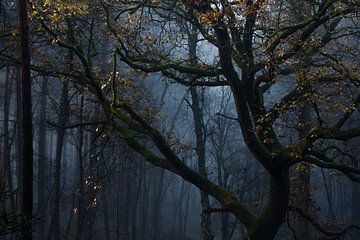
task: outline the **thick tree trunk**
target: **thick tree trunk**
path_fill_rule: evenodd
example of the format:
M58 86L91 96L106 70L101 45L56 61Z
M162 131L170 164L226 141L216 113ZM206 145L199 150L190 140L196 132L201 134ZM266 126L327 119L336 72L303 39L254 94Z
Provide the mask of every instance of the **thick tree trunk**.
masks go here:
M261 214L255 219L255 223L248 230L248 232L245 238L247 240L273 240L282 224L285 218L288 206L289 198L289 171L287 167L284 167L284 169L272 171L271 175L270 192L269 200L267 205Z
M22 163L23 161L22 182L22 213L28 220L23 223L22 239L28 240L32 240L32 222L29 220L32 218L33 206L33 151L32 118L32 109L31 86L30 52L29 37L29 31L27 9L27 1L23 0L18 0L18 8L20 28L20 41L21 51L22 73L22 82L21 86L22 90L21 98L22 102L22 128L23 132L22 136L23 144L22 152L23 156Z

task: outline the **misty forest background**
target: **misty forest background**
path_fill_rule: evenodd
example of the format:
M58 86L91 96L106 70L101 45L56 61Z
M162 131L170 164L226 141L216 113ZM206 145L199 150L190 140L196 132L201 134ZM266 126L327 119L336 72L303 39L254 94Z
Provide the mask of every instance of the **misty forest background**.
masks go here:
M112 0L17 0L0 0L0 239L73 240L204 240L339 239L360 240L360 95L360 2L356 0L203 0L199 1L149 0L128 1Z

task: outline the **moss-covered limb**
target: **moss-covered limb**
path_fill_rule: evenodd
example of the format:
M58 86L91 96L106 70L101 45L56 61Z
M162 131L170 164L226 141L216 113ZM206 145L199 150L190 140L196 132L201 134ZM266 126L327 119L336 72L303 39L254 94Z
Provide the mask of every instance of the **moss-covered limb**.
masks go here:
M137 142L135 138L126 130L117 124L119 131L123 136L127 143L137 152L144 156L148 161L157 166L163 167L175 173L196 186L201 190L207 193L216 199L222 204L223 208L232 213L247 227L251 226L255 217L232 193L210 181L203 176L186 165L174 152L160 133L152 127L133 110L133 109L123 103L122 108L145 130L147 135L151 138L155 145L165 158L156 157L153 153ZM118 115L118 117L123 118L122 114Z
M267 49L267 52L273 52L278 46L281 42L283 40L290 36L301 29L313 22L313 18L302 21L302 22L292 26L288 26L282 29L277 30L274 35L277 36L277 37L272 40Z
M338 231L334 231L326 229L317 222L315 218L304 212L301 208L294 206L289 206L288 209L289 211L298 213L301 216L311 223L311 225L324 235L330 237L340 237L344 235L352 230L356 229L360 230L360 226L355 224L351 224L347 226L345 226L342 230Z
M280 100L279 100L277 104L267 111L267 113L264 117L264 120L267 121L272 124L280 115L282 113L290 108L295 104L302 100L302 98L298 98L302 95L301 94L298 88L295 88L286 95Z
M181 63L171 61L164 56L163 57L162 61L150 59L145 57L145 55L141 56L131 56L130 49L126 47L126 45L115 29L112 24L111 18L108 7L103 1L102 3L103 8L106 14L106 20L107 26L112 34L117 40L120 46L116 50L116 52L120 57L123 62L127 64L131 67L148 73L161 72L170 72L171 70L176 71L181 73L192 74L196 75L199 77L216 77L222 74L220 69L201 66L194 67L181 64Z
M264 117L267 113L264 105L263 94L255 77L254 60L253 45L253 37L255 25L256 24L257 12L261 6L264 1L260 0L255 3L251 3L251 7L255 10L247 14L245 24L244 34L243 38L244 52L244 56L246 63L242 68L242 78L244 90L243 92L246 93L248 105L254 124L255 130L260 141L268 151L272 152L277 151L281 151L282 147L276 135L271 122L262 121L264 122L260 123L260 122Z
M297 86L295 89L291 91L284 97L271 109L267 113L262 116L259 113L259 119L261 122L261 126L267 126L268 129L265 131L272 133L272 139L276 139L276 135L271 131L271 127L273 123L279 116L283 112L295 104L303 100L304 97L301 96L302 92ZM305 50L306 57L305 60L300 66L302 68L306 68L310 65L312 60L312 56L316 54L323 45L327 44L331 39L332 32L333 32L341 19L341 17L336 17L331 23L330 27L326 31L321 38L321 44L317 46L311 46ZM301 153L305 151L310 144L311 146L311 141L307 141L307 139L303 139L295 148ZM266 80L266 76L271 79L271 74L260 76L260 81ZM296 70L296 68L290 68L288 74ZM309 35L314 29L308 31ZM263 91L260 91L259 95L263 94ZM311 26L316 29L318 26ZM299 148L303 148L303 149L299 151ZM281 148L281 145L276 147ZM303 36L307 36L306 34ZM262 129L265 127L261 127ZM259 81L259 79L256 80Z
M314 150L310 150L309 152L308 150L308 154L309 154L319 159L320 159L325 162L334 163L336 159L328 157L324 152Z
M345 130L340 130L336 128L319 128L313 131L313 134L315 134L317 138L327 139L331 139L343 141L347 141L360 136L360 126L356 126Z
M67 39L71 39L72 43L65 41L60 40L59 36L52 30L47 26L43 19L40 19L40 23L47 33L51 36L56 40L55 42L59 47L67 49L77 57L80 61L84 71L83 77L80 76L74 79L83 85L89 87L94 94L96 94L100 102L106 102L106 99L100 87L97 83L97 79L96 74L94 74L92 65L91 60L91 55L89 50L86 56L81 46L82 45L78 43L73 31L72 30L73 27L71 21L67 20L67 25L70 30L66 33L69 35ZM91 48L92 42L90 41L88 47ZM60 79L65 75L59 74Z
M297 162L297 159L299 159L303 156L310 151L315 141L319 139L327 139L343 141L348 141L355 138L360 137L360 126L356 126L345 130L341 130L336 128L327 128L323 127L315 128L311 129L308 134L307 134L295 144L288 146L284 151L293 159L292 162Z
M326 3L323 8L319 8L318 12L316 14L312 15L306 19L296 25L288 26L282 29L280 29L273 35L278 35L272 41L267 48L267 52L272 52L278 47L282 40L283 40L295 33L303 29L302 37L300 38L304 39L317 29L317 27L327 21L331 18L334 18L340 15L348 13L354 10L352 7L348 9L340 11L334 11L330 14L326 15L327 10L334 4L335 0L331 0L329 1L323 1L328 3Z
M250 7L251 11L248 11L245 20L243 38L243 49L245 53L247 64L251 68L250 71L253 72L254 59L253 50L253 35L255 30L255 26L257 18L258 12L264 2L264 0L257 0L256 2L250 1L246 1L247 6Z
M180 72L180 73L193 74L200 77L215 77L220 76L222 73L221 69L199 66L195 67L187 66L177 62L172 62L169 60L165 60L166 63L158 63L160 62L155 63L152 61L143 57L133 58L121 51L121 49L117 48L117 53L121 56L121 60L133 68L138 69L142 71L150 73L157 72L161 72L167 70L174 70Z
M305 24L299 24L299 28L292 32L288 35L286 33L285 35L281 34L281 39L277 38L274 46L272 43L268 49L268 52L273 52L278 46L280 42L288 37L292 34L301 30L301 34L299 42L279 56L273 59L273 63L279 64L284 62L297 54L301 50L303 49L303 42L307 39L321 26L325 23L330 22L331 28L335 29L338 22L342 19L344 15L350 14L354 12L359 10L359 7L351 5L345 8L334 10L326 15L324 11L322 14L316 14ZM322 38L322 43L318 46L322 46L331 40L331 32L327 31Z
M255 93L248 93L255 90L252 88L246 88L234 68L232 61L230 39L226 27L221 25L216 27L215 30L220 43L219 52L221 66L223 70L224 75L231 84L237 111L239 124L240 124L245 141L250 150L269 172L271 176L271 181L270 194L266 208L262 212L255 220L254 224L248 228L248 233L246 239L257 240L262 240L273 239L281 225L286 214L289 196L289 178L288 167L278 163L285 163L286 155L279 153L277 157L272 156L268 148L260 140L254 129L253 118L253 111L258 112L253 108L262 107L252 98L247 95ZM249 75L246 75L247 87L251 86L252 74L251 66L248 70ZM256 104L250 107L249 104Z
M229 84L227 81L223 80L218 80L214 81L210 80L201 80L198 78L194 78L191 80L186 80L181 77L178 76L172 72L171 71L163 70L162 73L165 76L175 81L180 84L187 86L204 86L211 87L224 86L228 86Z
M133 135L130 130L123 127L119 124L117 124L113 123L113 126L119 133L128 145L136 152L142 155L146 160L147 161L154 165L168 170L177 174L177 172L173 165L170 162L163 158L159 157L143 145L138 142Z
M114 19L115 21L117 20L125 13L133 14L134 13L141 8L146 6L146 2L148 1L140 1L142 2L134 3L134 6L126 8L118 12ZM104 5L102 6L106 6L104 1L101 1L101 3Z
M242 26L239 25L234 12L229 1L222 1L221 3L223 7L225 15L226 15L229 20L229 23L228 23L231 34L235 47L239 53L243 52L244 46L243 48L242 35L243 30Z
M75 70L72 72L61 71L60 69L54 69L48 70L45 66L41 66L32 64L31 66L31 70L39 73L43 75L60 78L68 78L75 79L79 83L83 83L85 86L85 81L82 79L86 79L86 76L80 72ZM5 61L11 66L15 66L19 67L21 65L21 61L13 55L9 55L3 52L0 52L0 59L1 59Z
M355 111L357 106L359 106L360 104L360 93L355 100L352 105L352 107L350 107L348 111L346 111L343 115L338 121L335 125L334 127L338 129L343 128L341 127L345 124Z
M309 156L303 157L303 161L310 163L322 168L338 170L339 171L346 175L349 179L356 182L360 182L360 169L348 166L343 164L332 162L328 162L328 158L321 158L317 158Z
M225 77L229 82L232 90L234 94L234 99L238 116L238 121L240 125L244 139L246 143L250 150L262 164L265 168L269 169L271 164L271 155L270 153L259 139L254 130L254 127L249 109L248 102L247 93L244 88L244 86L234 68L232 61L232 48L230 44L230 38L227 31L225 26L217 26L215 29L221 47L219 47L219 53L221 66Z
M174 159L174 156L165 155L166 160L161 158L156 157L148 150L144 147L137 143L134 139L127 136L125 139L129 145L131 147L137 152L144 156L146 160L157 166L162 167L180 176L185 180L190 182L196 186L203 191L209 194L219 201L222 204L223 208L232 213L238 218L241 223L248 227L252 225L254 217L247 209L244 205L239 202L233 194L211 182L189 167L179 159ZM165 149L161 149L162 153Z
M240 64L242 74L242 78L241 80L233 64L233 48L231 44L231 40L227 29L227 25L219 20L217 24L214 28L219 44L218 50L219 52L220 62L223 74L231 86L233 92L238 116L238 120L246 143L250 150L262 164L268 170L272 168L272 157L270 151L275 149L279 151L281 150L281 146L270 124L265 126L262 130L256 132L254 121L256 121L264 111L262 96L259 92L254 77L254 59L252 49L252 41L251 41L254 29L253 28L256 18L256 11L248 15L246 19L244 38L242 44L244 49L242 54L244 58Z
M65 41L60 40L60 37L49 27L46 24L43 20L40 20L41 25L49 35L53 37L55 40L54 42L59 46L63 48L68 49L76 55L81 62L84 68L85 72L87 76L88 77L92 78L91 70L92 72L92 70L90 65L88 61L88 57L86 57L78 43L75 41L75 37L73 35L72 38L73 43L69 43ZM70 24L71 23L67 24L70 25Z
M320 10L314 15L311 15L310 17L295 25L284 27L286 28L280 29L276 32L277 37L272 40L267 49L267 52L273 52L280 44L283 40L289 37L293 34L301 30L303 31L301 38L304 39L317 29L318 26L327 21L330 17L330 15L325 15L326 11L322 10L318 9ZM329 5L327 8L330 7Z
M272 83L274 76L283 75L285 76L294 73L296 69L295 68L294 66L288 66L284 67L278 66L273 66L271 70L264 71L264 72L256 77L256 84L259 85L262 83L266 83L264 84L270 83L270 86L272 86ZM263 89L262 93L263 93L269 88L261 88ZM257 67L255 65L255 72L257 71Z

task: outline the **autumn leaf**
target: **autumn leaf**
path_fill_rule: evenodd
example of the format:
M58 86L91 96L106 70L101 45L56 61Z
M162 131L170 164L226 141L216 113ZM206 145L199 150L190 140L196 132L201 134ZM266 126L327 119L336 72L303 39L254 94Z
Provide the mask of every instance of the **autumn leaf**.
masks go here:
M50 0L45 0L43 6L50 6L51 5Z

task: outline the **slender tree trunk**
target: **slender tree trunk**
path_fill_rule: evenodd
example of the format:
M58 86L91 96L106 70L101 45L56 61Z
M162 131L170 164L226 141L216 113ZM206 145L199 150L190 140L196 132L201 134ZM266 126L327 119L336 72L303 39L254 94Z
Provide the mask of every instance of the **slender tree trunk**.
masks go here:
M186 234L187 234L188 218L189 209L190 199L190 184L188 184L187 187L187 191L186 191L187 193L186 194L187 196L185 204L185 212L184 217L183 232L182 236L184 240L185 240L187 239Z
M49 176L53 176L54 170L54 163L53 158L54 160L54 155L53 151L55 143L56 133L57 132L52 129L48 131L49 137L49 144L48 149L52 149L48 152L48 170L47 175ZM53 230L51 226L52 222L52 216L54 203L53 199L54 195L54 192L52 188L49 190L48 203L48 212L49 216L48 218L49 220L47 224L48 228L47 229L46 240L51 240L52 236L52 230ZM53 182L54 178L50 177L46 180L48 180L48 186L53 186Z
M131 240L137 240L139 236L137 229L138 229L137 221L137 217L140 193L141 189L141 179L139 176L140 171L139 170L139 164L137 160L136 165L136 175L135 173L136 178L136 182L132 183L134 184L136 188L136 192L132 195L134 196L131 202L131 212L130 217L131 215Z
M0 137L0 178L1 184L3 184L4 172L5 167L4 166L5 164L3 160L3 147L2 149L3 143L3 138ZM4 206L4 203L2 203L1 202L0 207Z
M76 195L74 192L72 195L72 201L71 206L69 212L69 220L66 227L65 234L65 238L66 240L70 238L71 229L72 229L71 227L73 222L74 214L75 214L74 212L76 201Z
M305 213L308 213L310 209L311 199L310 194L311 190L310 185L311 169L311 165L307 163L303 162L299 164L297 173L296 174L297 182L296 197L295 201L297 206L301 208ZM310 125L311 117L310 105L309 100L305 99L302 106L300 106L299 113L299 125L301 128L299 134L299 139L303 138L307 135L311 128L311 123ZM302 85L304 90L304 94L310 92L310 86L306 74L309 67L310 67L311 59L305 54L303 61L299 66L299 74L298 74L300 82ZM309 226L309 221L300 216L298 217L295 225L299 239L308 240L310 239ZM308 8L305 2L303 6L300 2L302 9L306 10ZM297 17L300 19L303 17L299 16Z
M83 231L81 235L81 239L88 240L92 239L93 235L92 236L94 223L96 219L97 207L97 193L98 175L99 171L98 166L98 155L97 157L98 152L96 127L94 127L90 133L89 140L87 145L88 151L88 170L89 168L88 177L88 183L85 189L85 203L86 209L82 209L85 211L84 214ZM99 106L94 106L93 121L97 121L99 117L100 111Z
M110 182L107 178L107 168L105 159L109 159L110 158L110 154L108 154L108 150L104 148L104 152L102 156L103 162L101 166L100 174L104 178L103 182L101 186L102 208L103 219L103 223L105 240L111 240L110 215L109 212L109 206L108 201L109 203L108 190L108 185Z
M230 214L228 213L222 213L221 218L221 224L222 222L221 231L222 232L221 239L224 240L228 240L229 238L229 220Z
M221 239L224 240L228 240L229 238L229 220L230 214L228 213L221 213ZM217 164L218 184L223 187L225 187L223 175L223 173L222 169L224 164L223 165L224 160L222 154L216 153L218 154L216 158ZM220 144L219 148L222 148L222 144ZM217 149L216 151L222 151L221 149Z
M305 213L309 213L310 209L311 199L310 193L311 193L310 179L311 175L311 165L307 163L303 162L298 165L298 170L295 176L297 182L296 197L295 201L296 205L302 209ZM299 139L302 139L310 131L311 127L310 123L311 117L310 104L308 100L305 100L303 104L299 110L299 125L301 129L299 133ZM302 61L299 65L299 79L304 88L306 94L310 89L306 74L309 67L311 63L311 59L307 56L305 51ZM295 223L296 233L298 238L304 240L310 240L309 221L300 216L298 216ZM295 4L298 11L294 13L294 17L296 21L301 21L304 19L303 12L308 12L310 9L310 7L306 1L299 1L291 4Z
M186 190L186 183L183 179L181 185L181 186L179 194L180 196L179 201L177 207L178 205L178 229L179 239L183 240L184 239L183 230L184 229L183 224L183 203Z
M352 185L352 189L351 200L352 206L351 211L352 209L352 215L351 217L353 222L359 222L360 220L360 206L359 202L360 196L360 188L359 183L355 182L353 182ZM353 236L350 238L353 240L358 240L360 236L360 234L358 231L354 231Z
M310 164L306 163L300 163L298 168L299 170L297 173L297 184L296 197L295 201L298 207L300 207L304 212L308 213L310 208L310 177L311 173ZM300 125L304 127L301 133L300 131L299 137L300 139L304 137L310 129L309 125L310 117L310 111L308 106L304 105L300 110L299 121ZM305 219L303 217L299 216L296 223L297 235L298 238L304 240L310 240L309 227L309 222Z
M28 220L23 223L22 238L26 240L32 240L32 221L31 221L33 210L33 151L32 118L32 108L31 85L30 53L29 36L29 31L27 9L27 1L23 0L18 0L18 8L20 28L20 43L21 51L22 73L21 82L22 92L21 96L22 104L22 126L23 132L22 136L23 144L22 152L23 156L22 163L23 161L22 182L22 213Z
M164 179L165 173L164 169L156 169L157 177L156 191L154 191L155 194L153 210L153 229L154 231L153 236L153 240L155 240L159 239L159 226L161 226L160 220L161 218L161 209L162 197L164 185Z
M192 109L194 122L195 126L196 144L196 151L198 159L198 171L202 176L207 177L206 169L205 150L205 129L203 117L203 113L198 93L196 87L191 87L190 91L192 99ZM214 240L214 235L211 228L211 215L209 211L207 211L210 207L209 198L208 194L202 191L201 192L201 204L202 208L201 219L201 227L203 238L203 240ZM189 55L194 64L196 64L197 55L196 52L197 34L197 30L193 30L193 34L189 34Z
M141 170L142 186L143 190L141 208L141 239L144 240L146 239L147 226L148 212L148 202L149 204L148 198L150 190L150 187L148 179L148 175L147 166L145 161L143 161L141 165Z
M10 206L12 213L16 213L16 208L14 196L13 191L14 187L13 186L13 180L12 173L11 158L10 154L11 150L10 140L9 127L9 115L10 101L11 95L12 83L10 79L10 70L7 66L6 71L5 87L4 102L4 111L3 134L3 158L5 170L6 179L7 183L6 183L8 190L10 193L9 199L10 203Z
M78 200L77 217L78 215L77 222L76 235L76 239L80 239L81 237L83 227L84 213L84 181L84 167L82 151L83 147L84 130L82 126L80 125L78 129L78 137L77 135L78 143L78 149L77 147L78 155L78 159L79 181L79 185ZM80 116L79 123L83 123L83 112L84 98L82 95L80 98Z
M19 191L19 193L22 197L22 182L23 161L22 163L23 155L22 151L23 145L23 141L22 137L23 133L22 124L22 115L21 110L22 112L21 95L21 72L20 68L16 68L16 147L16 151L17 159L16 163L17 187ZM20 208L21 203L19 198L17 202Z
M53 209L52 222L51 226L53 234L53 240L60 240L60 201L61 193L60 195L61 175L61 165L63 146L65 134L65 127L67 123L69 103L68 102L68 83L64 81L63 85L61 99L60 109L58 117L58 124L59 128L57 128L56 154L55 159L54 187L54 204Z
M131 173L128 169L127 172L125 174L126 179L125 180L125 196L122 196L126 199L124 199L123 214L123 220L122 224L123 226L122 230L123 240L129 240L130 234L129 235L130 219L130 211L129 207L131 198L131 190L132 184Z
M120 211L121 187L121 181L122 183L120 170L122 165L118 164L119 173L118 174L117 190L116 197L116 240L120 240L120 232L121 230L120 225L121 223L120 218L121 213Z
M206 177L207 175L206 171L205 148L205 140L204 125L203 120L202 111L198 94L196 88L192 87L190 91L192 98L192 109L194 117L195 126L196 144L196 151L198 159L198 169L200 174ZM211 228L211 214L207 211L210 207L209 197L207 193L201 191L200 195L201 197L201 204L202 208L201 219L201 227L203 238L205 240L214 240L214 235Z
M38 190L37 215L41 218L38 225L37 234L37 239L45 239L46 219L46 198L45 194L46 190L46 119L47 97L47 79L45 76L43 79L41 94L40 99L40 120L39 118L40 124L39 131L38 152L39 150L38 157Z
M105 183L102 188L102 192L103 208L104 226L104 228L105 240L111 240L110 228L109 215L108 206L107 189L106 183Z

